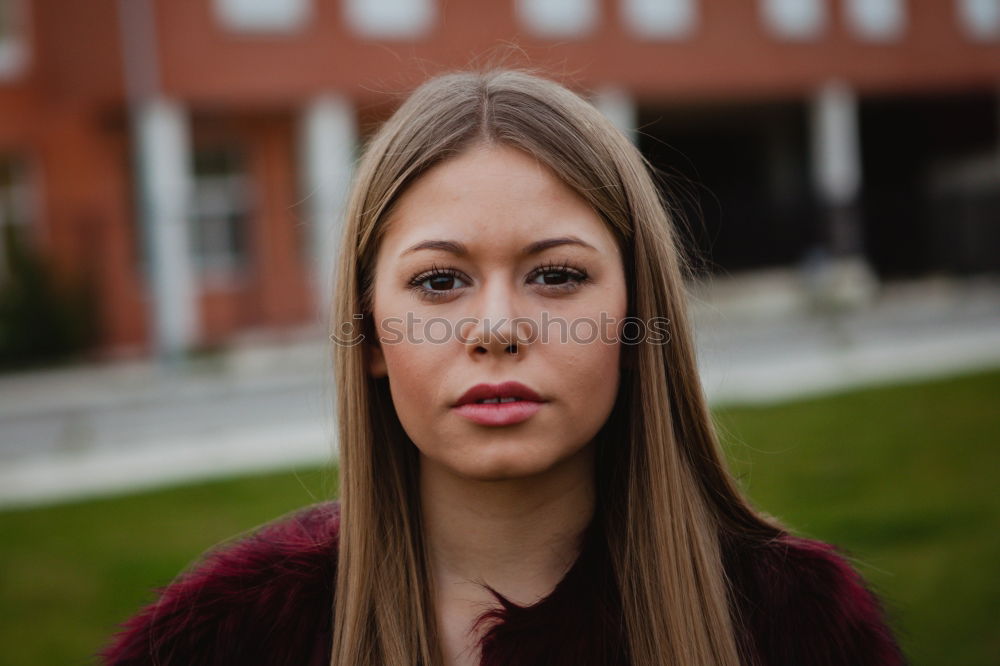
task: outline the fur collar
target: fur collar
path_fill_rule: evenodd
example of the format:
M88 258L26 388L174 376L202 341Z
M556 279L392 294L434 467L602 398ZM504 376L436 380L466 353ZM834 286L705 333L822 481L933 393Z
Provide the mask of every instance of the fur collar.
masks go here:
M305 508L265 526L248 537L209 550L199 564L156 592L157 600L126 621L111 642L98 655L102 663L115 666L156 665L326 666L330 660L332 600L334 592L340 514L338 502L325 502ZM739 641L748 666L902 665L903 657L884 621L878 599L866 588L862 579L829 544L785 535L764 545L749 548L745 543L723 542L725 567L730 578L740 624ZM493 591L501 607L479 618L490 627L482 640L482 666L536 665L627 664L617 595L600 534L591 526L580 557L551 595L529 607L520 607Z

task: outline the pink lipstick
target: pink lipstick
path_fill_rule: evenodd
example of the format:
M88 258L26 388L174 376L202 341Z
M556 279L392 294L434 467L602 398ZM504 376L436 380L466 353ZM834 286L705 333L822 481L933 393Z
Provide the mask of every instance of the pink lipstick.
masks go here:
M525 385L515 381L509 381L498 384L477 384L464 393L452 407L461 415L481 425L494 426L511 425L525 421L536 413L545 402L537 393Z

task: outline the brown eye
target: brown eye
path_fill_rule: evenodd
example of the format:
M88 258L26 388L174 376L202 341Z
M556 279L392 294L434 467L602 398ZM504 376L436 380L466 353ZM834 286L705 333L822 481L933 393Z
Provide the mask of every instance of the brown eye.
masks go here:
M440 274L425 279L422 284L425 284L427 289L434 291L441 291L455 288L456 281L459 281L454 275Z
M565 266L549 266L537 269L531 276L530 282L537 285L549 287L558 287L565 288L574 287L581 284L587 280L587 275L581 271Z
M542 279L545 284L554 285L563 284L570 279L567 273L560 271L551 271L543 274Z
M443 298L468 284L459 272L453 269L436 267L419 274L410 280L408 286L421 297L431 299Z

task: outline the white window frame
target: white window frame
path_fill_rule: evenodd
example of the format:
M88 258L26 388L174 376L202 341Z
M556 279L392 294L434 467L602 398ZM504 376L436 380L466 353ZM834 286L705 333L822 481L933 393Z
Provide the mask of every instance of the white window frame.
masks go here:
M218 21L228 30L239 33L281 34L294 33L303 29L311 21L314 0L212 0L214 12Z
M955 4L957 19L969 39L980 42L989 42L1000 41L1000 0L956 0Z
M846 23L851 27L852 32L863 40L872 41L893 41L902 37L906 30L907 25L908 5L907 0L842 0Z
M534 36L552 39L576 39L586 37L596 29L600 18L600 0L515 0L516 12L520 21Z
M642 39L653 40L674 40L688 38L695 32L699 19L699 0L619 0L619 4L622 21L629 29L631 33Z
M762 22L769 32L777 38L788 41L807 41L816 39L827 29L829 8L827 0L757 0Z
M192 192L189 217L191 228L192 255L202 280L207 283L224 284L243 274L249 265L252 242L251 235L254 218L254 199L250 176L242 152L226 145L210 145L195 149L195 155L210 151L232 151L239 166L231 172L206 174L198 173L196 159L192 174ZM244 244L242 248L233 246L231 225L240 224L244 226L240 233Z
M29 59L28 26L28 6L25 0L0 0L0 26L7 26L6 32L0 32L0 81L19 78L26 71Z
M341 0L346 22L356 34L369 39L413 39L425 36L430 33L437 19L436 0Z
M37 233L34 189L29 162L20 152L0 150L0 163L9 162L14 178L8 183L0 182L0 282L8 277L6 238L6 227L16 227L20 238L25 244L33 244Z

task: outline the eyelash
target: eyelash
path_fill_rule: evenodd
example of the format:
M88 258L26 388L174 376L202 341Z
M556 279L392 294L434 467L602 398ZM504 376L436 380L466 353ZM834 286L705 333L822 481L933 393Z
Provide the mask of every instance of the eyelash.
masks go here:
M549 290L566 293L574 291L581 285L589 281L589 276L585 269L574 266L566 261L548 263L537 266L529 272L529 280L533 280L540 275L556 272L565 273L569 281L559 285L538 285ZM453 293L454 289L442 290L431 290L423 287L422 283L435 277L448 276L468 282L461 272L453 268L440 266L434 264L428 269L419 273L410 279L407 286L423 298L429 300L438 300Z

